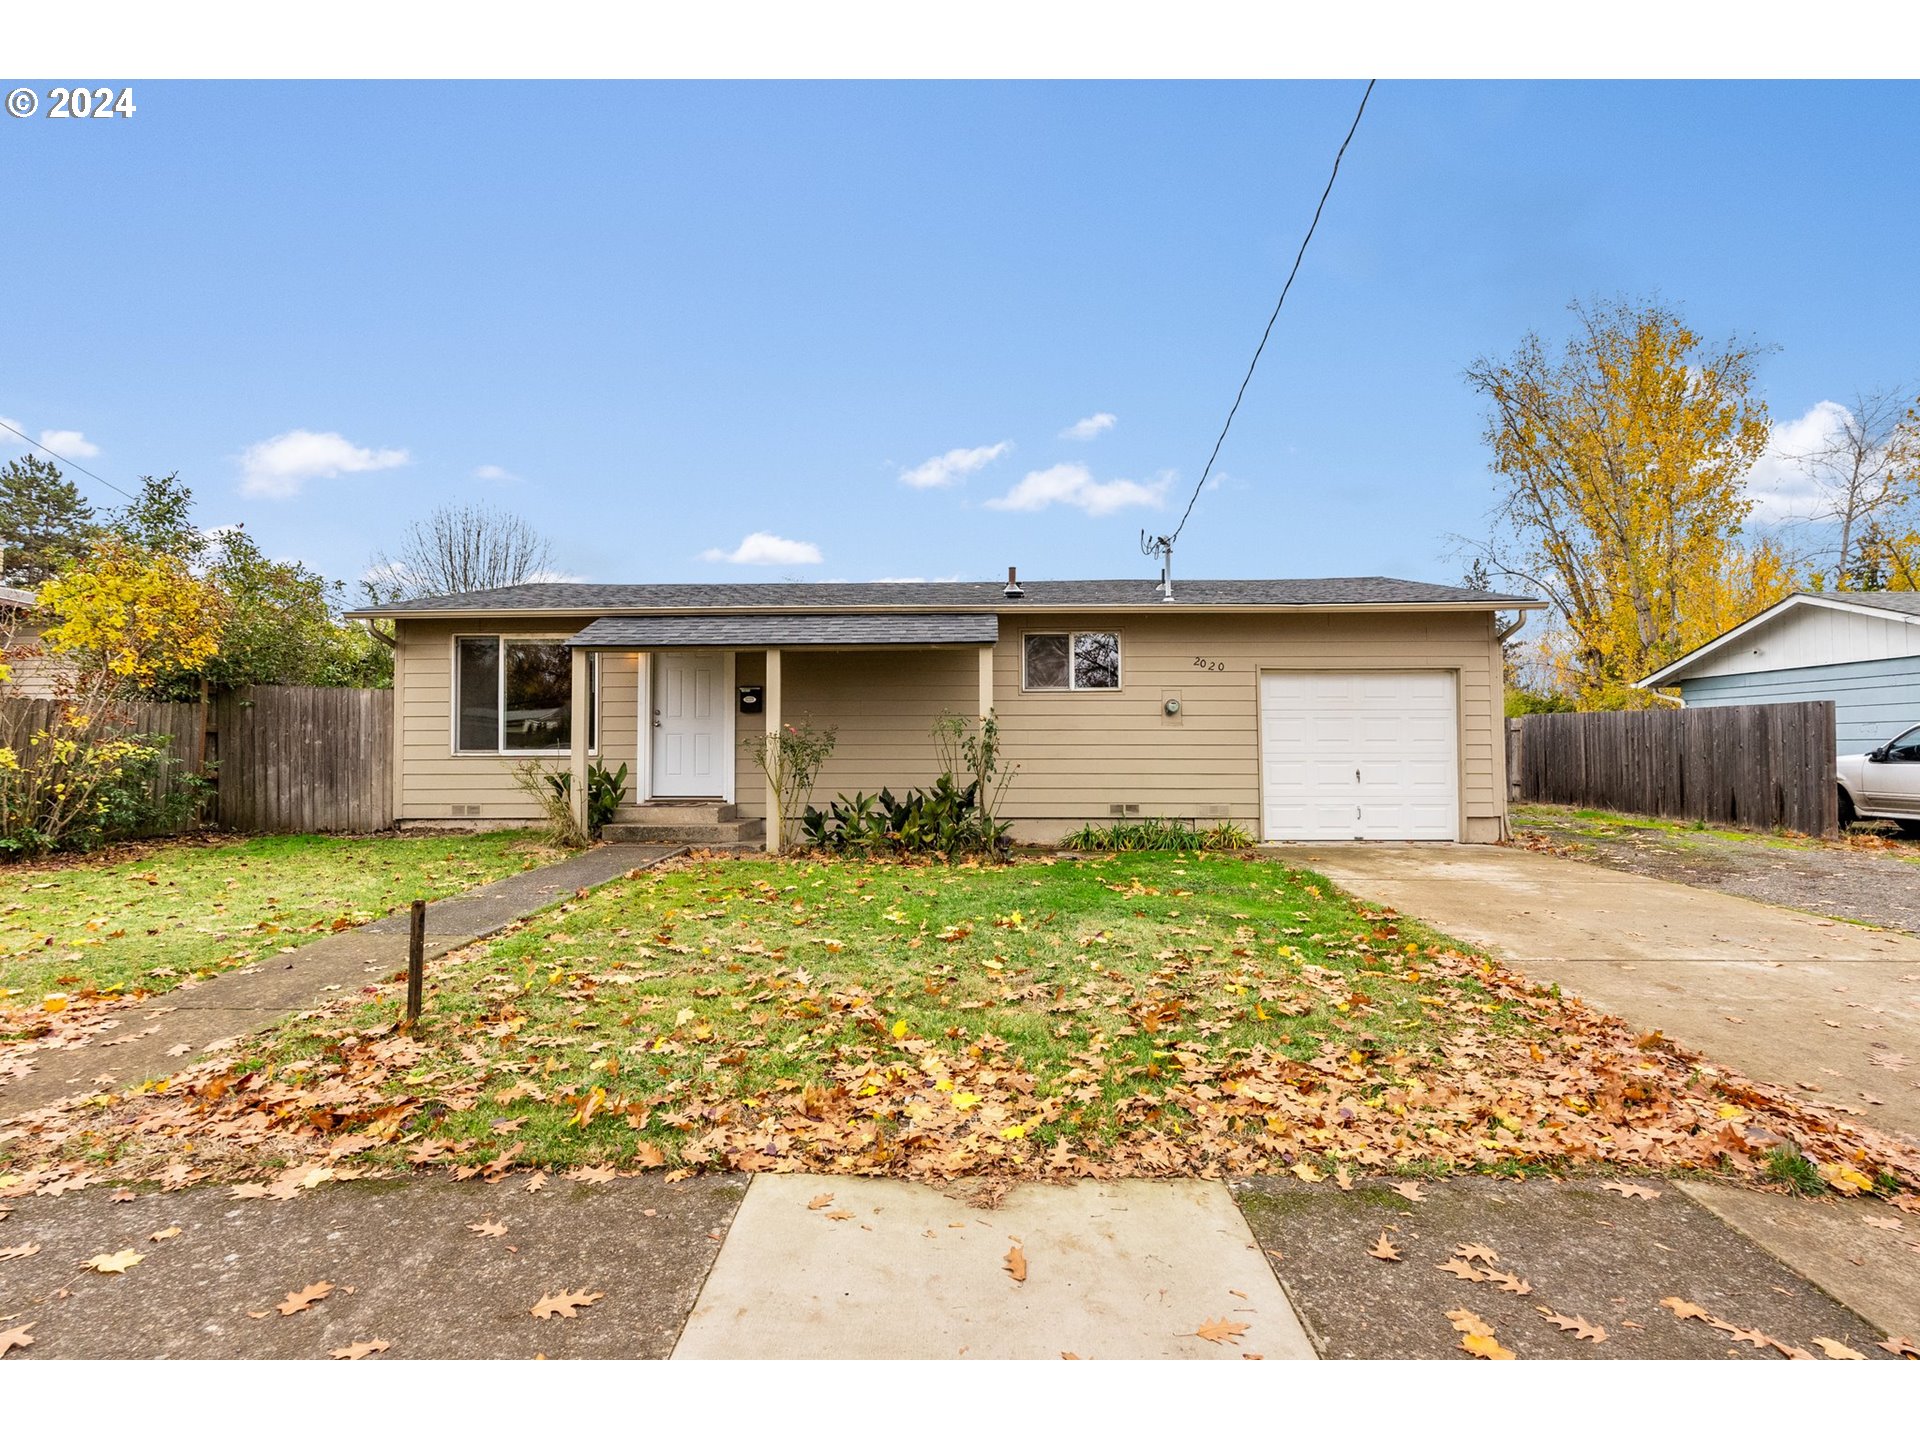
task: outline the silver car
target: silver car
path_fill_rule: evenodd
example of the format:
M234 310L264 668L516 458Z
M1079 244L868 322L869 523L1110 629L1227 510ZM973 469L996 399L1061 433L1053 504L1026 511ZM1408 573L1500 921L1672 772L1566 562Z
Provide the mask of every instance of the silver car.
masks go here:
M1842 756L1837 761L1840 819L1843 826L1857 819L1892 819L1906 835L1920 837L1920 726L1914 726L1867 754Z

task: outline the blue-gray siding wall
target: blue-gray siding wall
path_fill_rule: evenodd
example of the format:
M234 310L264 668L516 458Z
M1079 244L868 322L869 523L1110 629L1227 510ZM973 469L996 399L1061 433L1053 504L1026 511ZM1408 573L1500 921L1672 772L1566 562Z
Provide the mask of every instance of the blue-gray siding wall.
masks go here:
M1839 754L1857 753L1870 749L1920 721L1920 655L1859 662L1697 678L1680 682L1681 693L1688 706L1715 706L1829 699L1835 702Z

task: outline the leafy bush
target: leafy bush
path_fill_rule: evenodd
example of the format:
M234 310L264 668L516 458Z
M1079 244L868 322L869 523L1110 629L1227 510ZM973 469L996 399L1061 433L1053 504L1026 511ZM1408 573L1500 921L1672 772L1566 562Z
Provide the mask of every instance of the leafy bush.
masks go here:
M1059 848L1098 852L1172 852L1183 853L1246 849L1254 843L1250 833L1230 821L1222 821L1202 831L1187 822L1161 817L1150 817L1137 821L1125 821L1106 826L1086 825L1062 838Z
M116 840L168 832L193 813L208 788L200 778L169 775L168 737L115 731L104 712L91 713L63 703L40 725L0 724L0 856L23 857L61 851L86 851Z
M804 816L812 811L808 804L816 778L835 747L838 732L832 727L820 731L804 720L799 725L783 724L776 732L753 735L741 741L765 779L769 813L768 822L777 850L783 850L794 821L800 818L804 831Z
M614 818L623 799L629 769L624 763L614 772L595 762L588 766L588 806L587 827L590 835L597 835ZM555 798L571 807L571 770L546 774L545 779Z
M1006 826L984 822L978 804L978 784L972 781L961 787L950 773L941 775L930 788L911 790L899 798L887 787L876 795L840 796L824 811L809 806L801 819L802 836L812 847L840 853L956 856L998 849Z

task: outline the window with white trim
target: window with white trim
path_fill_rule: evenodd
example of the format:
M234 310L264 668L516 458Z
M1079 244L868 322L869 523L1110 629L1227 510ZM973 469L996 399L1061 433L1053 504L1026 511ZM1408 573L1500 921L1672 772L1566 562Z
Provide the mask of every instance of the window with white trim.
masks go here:
M570 748L572 711L570 650L562 642L495 636L461 636L455 640L455 749L462 753L532 754L566 753ZM599 654L589 654L588 753L597 750Z
M1023 688L1027 690L1112 690L1120 687L1120 639L1115 632L1065 632L1057 633L1029 633L1024 636L1023 669Z

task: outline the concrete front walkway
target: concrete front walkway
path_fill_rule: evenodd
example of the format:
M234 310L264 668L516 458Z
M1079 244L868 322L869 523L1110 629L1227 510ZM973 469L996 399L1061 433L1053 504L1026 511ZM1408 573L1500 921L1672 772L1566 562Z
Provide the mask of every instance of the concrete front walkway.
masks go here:
M1315 1358L1312 1345L1224 1184L1194 1180L1028 1185L1016 1188L998 1210L980 1210L927 1187L891 1180L764 1174L754 1179L673 1358L1014 1359ZM1216 1319L1241 1328L1205 1339L1200 1332ZM1007 1265L1016 1246L1024 1269L1017 1279Z
M1495 952L1534 981L1557 984L1646 1031L1654 1030L1756 1079L1799 1090L1804 1099L1836 1106L1875 1129L1920 1141L1920 939L1824 919L1749 900L1512 847L1383 845L1291 846L1277 852L1286 862L1316 870L1362 899L1387 904L1464 942Z
M404 912L264 958L251 965L128 1007L118 1026L84 1047L35 1053L33 1071L0 1084L0 1120L102 1089L128 1087L194 1063L209 1049L315 1003L329 991L372 984L405 970L410 920ZM682 847L609 843L430 904L427 910L428 960L507 926L574 893L677 855Z

